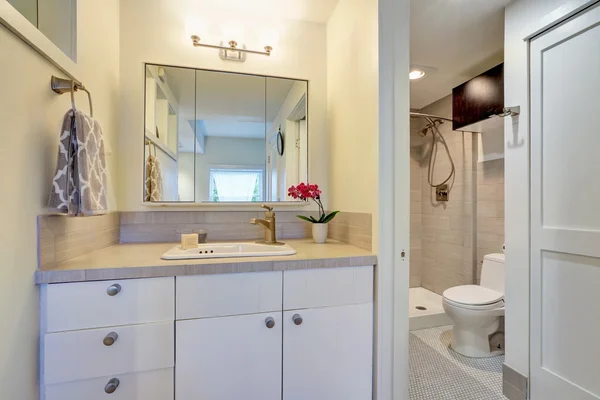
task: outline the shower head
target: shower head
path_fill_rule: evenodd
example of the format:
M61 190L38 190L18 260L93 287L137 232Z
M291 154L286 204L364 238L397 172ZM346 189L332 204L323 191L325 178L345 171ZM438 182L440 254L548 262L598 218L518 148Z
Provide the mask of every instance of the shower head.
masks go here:
M421 130L417 132L421 137L425 137L430 129L432 129L438 126L443 124L444 122L443 120L439 119L432 120L431 118L427 117L426 119L429 123Z

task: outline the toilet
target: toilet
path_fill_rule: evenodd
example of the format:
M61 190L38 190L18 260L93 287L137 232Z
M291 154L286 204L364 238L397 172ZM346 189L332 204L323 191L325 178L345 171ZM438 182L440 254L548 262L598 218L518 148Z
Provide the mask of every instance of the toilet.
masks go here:
M505 259L504 254L489 254L484 256L480 285L467 285L452 287L443 292L443 307L447 315L453 322L453 335L451 347L458 353L468 357L477 358L491 357L504 354L504 335L499 330L501 317L503 317L505 312L504 302L505 282Z

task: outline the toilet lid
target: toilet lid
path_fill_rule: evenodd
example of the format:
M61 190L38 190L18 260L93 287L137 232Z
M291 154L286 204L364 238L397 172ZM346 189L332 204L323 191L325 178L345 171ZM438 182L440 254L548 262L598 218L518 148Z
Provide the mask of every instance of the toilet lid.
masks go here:
M501 293L478 285L464 285L450 288L444 291L443 297L453 302L461 304L472 305L487 305L499 302L505 296Z

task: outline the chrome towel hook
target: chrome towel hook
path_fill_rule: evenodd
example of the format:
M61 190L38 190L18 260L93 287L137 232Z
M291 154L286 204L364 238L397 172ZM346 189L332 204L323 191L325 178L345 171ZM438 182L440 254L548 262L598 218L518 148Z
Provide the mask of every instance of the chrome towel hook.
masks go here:
M90 116L93 117L93 108L91 94L80 81L59 78L55 76L52 76L51 81L51 89L58 94L63 94L70 91L71 97L72 108L74 112L76 110L74 93L78 90L82 90L87 93L89 102Z

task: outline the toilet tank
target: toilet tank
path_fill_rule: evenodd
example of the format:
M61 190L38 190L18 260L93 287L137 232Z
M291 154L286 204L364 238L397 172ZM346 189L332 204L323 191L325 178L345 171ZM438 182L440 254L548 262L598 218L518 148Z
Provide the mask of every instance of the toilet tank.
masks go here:
M505 254L489 254L484 256L481 274L480 286L505 294Z

